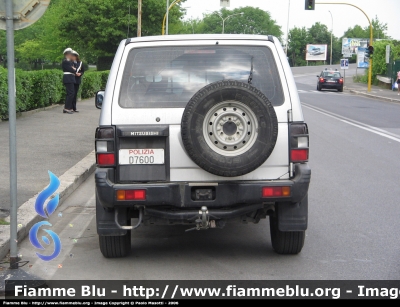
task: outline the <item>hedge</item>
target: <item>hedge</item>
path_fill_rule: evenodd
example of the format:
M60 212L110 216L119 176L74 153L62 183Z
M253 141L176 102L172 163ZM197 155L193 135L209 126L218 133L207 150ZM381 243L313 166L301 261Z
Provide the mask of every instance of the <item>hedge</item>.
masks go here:
M63 73L59 70L23 71L16 69L16 88L17 92L16 101L16 108L17 112L27 111L48 106L54 104L64 103L65 95L65 90L62 81ZM83 77L79 95L82 99L93 97L97 90L104 89L108 76L109 71L103 71L99 72L95 71L88 71ZM8 117L8 97L7 70L0 66L0 118L4 119Z

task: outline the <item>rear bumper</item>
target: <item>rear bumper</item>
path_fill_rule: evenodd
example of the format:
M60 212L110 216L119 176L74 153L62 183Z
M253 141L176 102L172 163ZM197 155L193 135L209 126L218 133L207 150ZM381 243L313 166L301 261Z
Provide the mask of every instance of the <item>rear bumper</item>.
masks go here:
M324 88L337 89L343 88L343 84L335 83L321 83L320 86L320 88Z
M278 226L281 231L301 231L307 229L308 219L308 200L307 196L311 175L311 171L307 164L295 164L295 177L290 180L258 181L250 182L220 182L210 187L214 189L215 196L213 200L205 201L196 201L192 199L192 190L201 187L209 187L210 183L191 184L186 182L161 183L114 184L109 180L115 176L113 169L100 168L96 170L95 176L96 188L96 209L97 231L99 235L110 236L118 236L126 234L128 230L121 228L121 225L129 225L131 209L143 208L144 219L164 221L168 224L187 224L194 223L199 217L199 209L203 206L207 207L209 219L219 221L239 217L245 221L248 214L255 221L266 214L266 207L270 207L275 204L275 212L278 216ZM118 189L146 189L146 201L117 201L115 196ZM290 197L268 198L262 198L262 189L266 186L291 186L291 193Z
M221 208L232 207L243 204L249 205L270 202L287 202L298 203L305 197L308 191L311 174L311 171L307 164L295 164L295 177L289 180L255 181L239 181L211 183L204 182L198 183L179 182L165 183L145 183L123 184L115 184L109 179L114 178L114 170L110 168L98 168L95 173L96 191L98 201L104 208L144 206L145 208L170 207L174 207L182 209L199 208L204 205L210 208ZM146 200L140 201L116 201L116 191L122 189L126 190L133 189L141 189L146 190ZM262 188L269 186L291 186L291 194L289 197L267 198L262 198ZM213 190L214 195L212 200L193 200L193 191L199 188L209 188Z

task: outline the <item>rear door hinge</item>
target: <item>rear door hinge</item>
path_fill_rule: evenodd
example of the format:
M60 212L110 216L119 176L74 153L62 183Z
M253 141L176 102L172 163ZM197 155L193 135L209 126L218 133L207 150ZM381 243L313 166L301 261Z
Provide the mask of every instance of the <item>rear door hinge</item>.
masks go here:
M288 122L293 122L292 108L291 110L290 108L287 112L288 120Z

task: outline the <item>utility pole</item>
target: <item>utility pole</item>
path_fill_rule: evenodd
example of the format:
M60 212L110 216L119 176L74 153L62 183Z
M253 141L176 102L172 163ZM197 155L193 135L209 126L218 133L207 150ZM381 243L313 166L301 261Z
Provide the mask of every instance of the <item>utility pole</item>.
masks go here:
M141 37L141 31L142 15L142 0L138 0L138 20L137 33L137 37Z
M333 44L332 46L333 42L333 16L330 10L329 12L331 16L331 22L332 20L331 29L331 38L330 53L330 66L332 66L332 56Z
M290 0L289 1L288 6L288 10L287 25L286 41L286 45L285 49L286 57L288 53L288 39L289 29L289 25L290 9Z

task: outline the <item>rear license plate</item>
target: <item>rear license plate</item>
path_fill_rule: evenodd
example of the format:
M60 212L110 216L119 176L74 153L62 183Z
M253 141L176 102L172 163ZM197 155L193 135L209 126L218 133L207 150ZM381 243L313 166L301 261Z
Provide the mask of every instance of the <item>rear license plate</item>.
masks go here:
M335 83L337 82L333 80L329 80L326 82L331 83Z
M140 165L147 164L165 164L164 153L164 149L119 149L119 164L121 165L142 164Z

